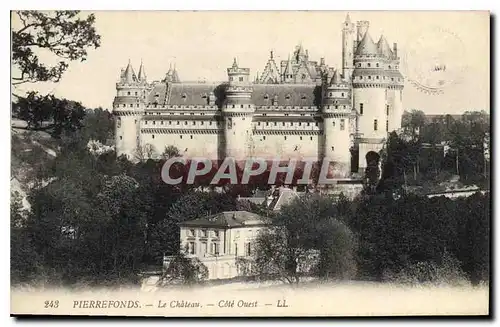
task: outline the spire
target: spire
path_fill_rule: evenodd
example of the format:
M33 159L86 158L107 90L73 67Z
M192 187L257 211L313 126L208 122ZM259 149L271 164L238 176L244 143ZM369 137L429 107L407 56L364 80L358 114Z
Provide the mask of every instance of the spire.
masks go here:
M379 53L385 57L388 58L392 58L393 53L384 35L381 35L381 36L377 44L377 48Z
M174 66L172 74L172 82L177 83L181 82L180 81L176 68L176 63L174 63Z
M355 55L375 55L378 53L377 46L374 42L370 35L368 31L367 30L363 38L360 42L357 48Z
M147 78L143 63L142 58L141 60L141 64L139 69L138 78L139 81L146 81Z
M238 66L237 61L235 56L234 58L232 68L236 68L234 69L238 68Z
M345 21L346 24L351 24L351 21L349 13L347 13Z
M133 83L135 80L135 73L132 67L130 59L124 73L125 82L128 83Z
M293 69L291 64L290 55L288 55L288 59L287 64L285 71L285 74L288 75L293 75Z

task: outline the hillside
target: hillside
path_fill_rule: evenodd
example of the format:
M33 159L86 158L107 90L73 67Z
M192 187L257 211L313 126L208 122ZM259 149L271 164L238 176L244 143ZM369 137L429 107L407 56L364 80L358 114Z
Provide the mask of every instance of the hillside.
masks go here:
M29 210L29 204L26 198L27 191L34 186L34 177L41 172L44 167L47 167L48 163L56 157L59 151L58 141L50 136L47 132L41 131L32 131L24 129L26 125L23 121L17 120L12 120L11 125L11 192L18 192L23 199L23 207Z

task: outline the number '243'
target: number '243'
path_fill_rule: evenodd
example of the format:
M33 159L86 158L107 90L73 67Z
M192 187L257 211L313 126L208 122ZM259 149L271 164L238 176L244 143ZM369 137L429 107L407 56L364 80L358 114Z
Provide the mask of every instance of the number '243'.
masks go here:
M48 300L44 302L44 308L58 308L59 306L59 302L58 300L52 301L53 300L49 301Z

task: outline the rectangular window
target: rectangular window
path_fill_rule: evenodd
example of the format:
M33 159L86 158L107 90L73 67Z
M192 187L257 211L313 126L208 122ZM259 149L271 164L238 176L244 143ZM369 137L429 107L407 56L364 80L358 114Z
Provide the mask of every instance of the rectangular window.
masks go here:
M191 254L195 254L196 250L195 252L195 243L193 242L189 242L188 245L188 253Z
M340 130L345 130L345 119L341 119L340 124Z
M214 237L217 238L219 237L219 231L218 230L214 230L213 233Z
M202 229L201 231L200 229L200 237L207 237L207 230Z
M243 82L243 77L239 77L239 81L242 82Z
M213 244L212 242L211 253L214 255L218 255L219 253L219 244L214 242Z
M360 103L360 113L362 116L363 112L363 103Z
M251 243L246 243L245 246L245 254L246 256L250 256L251 254Z
M374 131L377 131L378 129L378 123L376 118L374 121Z
M190 229L188 235L188 236L193 237L195 236L195 230L194 229Z
M207 253L207 244L206 242L202 242L201 245L201 253L199 254L204 255Z

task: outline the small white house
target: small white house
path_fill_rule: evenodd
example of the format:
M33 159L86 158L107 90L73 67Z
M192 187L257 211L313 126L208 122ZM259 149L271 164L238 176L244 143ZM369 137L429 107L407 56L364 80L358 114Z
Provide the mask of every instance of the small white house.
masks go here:
M186 253L188 257L197 257L208 269L209 274L208 279L224 279L233 278L239 276L243 272L239 272L236 264L237 258L246 258L251 257L255 241L259 232L263 229L268 227L270 223L267 219L256 214L245 211L228 211L193 220L180 223L180 238L181 250Z

